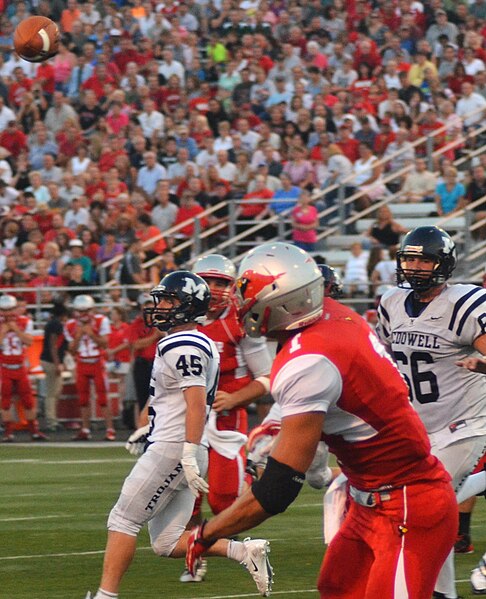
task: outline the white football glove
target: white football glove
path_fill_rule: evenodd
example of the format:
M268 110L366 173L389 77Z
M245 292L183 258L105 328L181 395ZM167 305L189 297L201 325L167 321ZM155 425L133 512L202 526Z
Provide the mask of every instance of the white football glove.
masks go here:
M185 442L183 448L183 454L181 462L189 487L193 494L197 497L200 492L204 493L208 493L209 489L209 485L200 475L200 470L196 458L199 445L193 443Z
M127 451L131 454L135 456L139 456L143 453L148 434L149 432L150 426L148 424L138 429L133 433L131 434L126 443L125 447Z

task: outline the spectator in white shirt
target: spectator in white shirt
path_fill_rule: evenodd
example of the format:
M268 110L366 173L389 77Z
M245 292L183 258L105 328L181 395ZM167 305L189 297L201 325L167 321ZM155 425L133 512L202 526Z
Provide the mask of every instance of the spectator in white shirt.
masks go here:
M60 184L63 179L63 169L55 165L55 156L51 153L46 153L43 158L43 167L40 171L43 183L46 184L50 182L54 182Z
M184 84L185 76L185 70L183 65L179 62L173 60L173 52L171 48L165 47L162 53L163 59L159 66L158 73L163 76L166 81L168 81L169 77L174 74L178 76L182 84Z
M164 134L164 118L163 114L155 109L155 102L151 99L146 99L143 105L144 109L138 118L145 138L150 140L154 137L159 138Z
M8 122L17 120L15 114L13 110L7 106L5 104L3 96L0 95L0 131L6 129Z
M237 170L237 166L233 163L228 161L228 152L225 150L219 150L217 153L217 161L216 168L221 179L231 182L233 182L236 176Z
M456 114L462 118L466 127L479 126L482 122L484 118L484 112L486 108L486 99L482 96L474 91L474 85L469 82L464 82L461 87L462 97L457 103L456 108ZM469 116L473 112L476 114Z
M198 168L196 164L189 160L190 157L188 148L183 147L178 149L177 154L177 161L169 166L168 171L168 177L171 187L175 189L181 183L191 175L198 175Z
M366 294L368 290L368 280L367 265L369 256L369 252L364 250L360 242L355 242L350 246L351 255L346 262L343 281L345 283L348 296L352 297L357 294L359 295Z
M145 85L145 78L139 74L139 70L138 65L132 61L127 63L125 75L121 80L120 85L121 89L128 91L130 88L130 82L131 78L135 78L138 87Z
M195 161L198 167L206 169L210 165L216 165L217 161L217 154L214 148L214 138L209 135L203 138L204 150L200 151L196 156Z
M230 134L230 123L226 121L221 121L218 125L218 130L219 136L215 139L214 146L215 151L217 152L220 150L229 150L233 148L233 142L232 138Z
M237 122L237 129L239 133L242 144L242 149L250 153L254 152L261 138L259 134L253 130L250 129L250 125L248 119L240 118Z
M164 166L156 162L156 152L149 151L145 152L143 157L145 164L138 172L137 181L137 186L143 189L143 190L147 195L152 196L156 189L159 181L167 178L167 172Z
M81 198L74 198L71 203L71 208L67 210L64 216L64 225L73 231L77 231L79 227L88 225L90 218L90 214L88 209L83 206L83 202Z

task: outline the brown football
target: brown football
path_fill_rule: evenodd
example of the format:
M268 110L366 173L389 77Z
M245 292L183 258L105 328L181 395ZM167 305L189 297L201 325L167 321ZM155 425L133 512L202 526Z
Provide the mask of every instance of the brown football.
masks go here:
M60 33L58 27L55 22L48 18L43 16L31 16L19 23L14 32L14 46L15 50L20 57L30 62L41 62L46 60L53 56L57 53L60 39Z

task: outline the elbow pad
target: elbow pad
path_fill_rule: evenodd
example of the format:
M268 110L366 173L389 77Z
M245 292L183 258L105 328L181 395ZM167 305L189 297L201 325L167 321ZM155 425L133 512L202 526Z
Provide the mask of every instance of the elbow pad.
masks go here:
M287 465L280 462L269 456L266 467L262 476L259 480L253 482L251 489L256 499L267 513L274 515L284 512L287 508L297 497L305 481L305 474L297 471Z

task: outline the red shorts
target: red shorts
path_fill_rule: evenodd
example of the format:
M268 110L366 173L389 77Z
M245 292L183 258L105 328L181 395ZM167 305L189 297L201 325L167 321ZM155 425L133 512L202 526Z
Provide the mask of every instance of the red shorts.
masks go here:
M94 363L83 363L78 360L76 370L76 385L79 401L79 405L83 407L89 405L90 395L90 380L94 382L96 392L97 404L102 407L107 406L107 394L108 386L106 376L105 362L101 360Z
M369 599L399 597L411 599L430 599L440 569L453 546L457 535L458 508L452 484L444 482L435 482L410 485L390 492L390 499L372 507L366 507L351 499L349 511L339 531L330 544L324 558L319 577L318 588L323 599Z
M28 372L24 365L19 365L19 368L8 368L4 365L1 366L1 408L6 411L10 409L14 391L18 394L20 404L27 410L33 409L35 404L29 377Z

